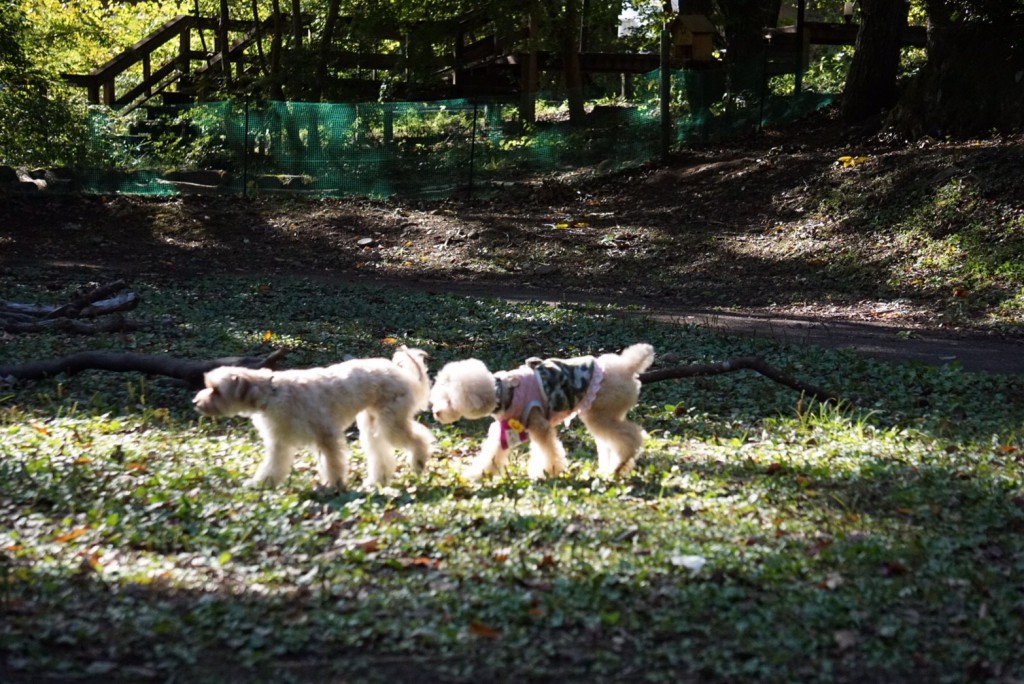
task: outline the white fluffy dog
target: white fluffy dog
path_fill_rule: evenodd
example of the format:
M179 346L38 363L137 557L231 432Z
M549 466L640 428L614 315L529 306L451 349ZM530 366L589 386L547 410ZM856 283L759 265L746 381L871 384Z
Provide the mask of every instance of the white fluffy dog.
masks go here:
M557 424L579 415L596 442L599 472L606 477L628 472L643 442L644 432L638 425L626 419L627 412L637 403L641 384L637 376L653 362L654 352L652 345L642 343L630 346L621 353L579 357L571 359L530 359L516 370L491 373L481 360L470 359L447 364L437 376L430 397L434 416L441 423L450 424L462 417L473 419L490 415L495 418L479 455L466 471L469 479L478 479L504 469L512 448L526 440L530 445L529 476L535 479L559 475L566 467L565 450L556 433Z
M429 456L433 439L429 430L414 420L414 415L428 407L430 384L425 364L426 352L401 346L390 360L382 358L356 359L321 368L278 371L227 366L208 371L204 377L206 388L197 393L193 403L199 412L208 416L244 415L251 418L265 445L265 456L250 484L276 486L283 482L290 471L295 453L302 447L315 447L319 452L317 467L320 482L326 486L345 485L348 473L346 431L354 421L358 423L360 439L367 461L366 486L384 485L392 478L396 468L395 448L406 450L410 455L413 469L418 473L422 471Z

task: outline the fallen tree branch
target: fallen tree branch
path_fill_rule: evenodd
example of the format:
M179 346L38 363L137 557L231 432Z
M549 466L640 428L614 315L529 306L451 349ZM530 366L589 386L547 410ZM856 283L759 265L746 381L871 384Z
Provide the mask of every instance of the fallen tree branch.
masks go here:
M101 370L117 372L140 372L145 374L166 376L182 381L192 389L201 389L203 385L203 375L214 368L227 365L274 369L287 352L286 348L281 348L264 357L226 357L217 359L196 361L128 352L85 351L54 359L29 362L22 364L0 364L0 379L37 380L61 374L72 375L85 370Z
M138 325L128 321L118 312L129 311L139 306L140 298L133 292L117 293L127 287L127 283L122 279L106 285L97 287L81 294L69 303L59 306L44 306L5 301L0 301L0 330L10 333L27 333L54 330L79 334L91 334L107 332L124 332L137 329ZM95 323L84 322L80 319L97 319Z
M753 370L778 383L794 389L822 402L837 402L838 398L830 392L799 380L767 363L763 358L751 356L732 359L716 363L700 364L649 371L638 375L642 384L646 384L671 379L716 375L743 370Z
M83 318L92 318L112 313L123 311L130 311L138 306L140 299L134 292L128 292L117 296L92 303L83 307L80 311L77 312L77 316Z
M72 301L55 309L45 317L49 318L66 317L71 318L80 316L85 309L91 306L96 307L100 306L102 300L120 291L127 287L127 282L123 280L118 280L108 284L97 287L80 295ZM134 298L133 293L127 293L130 297Z
M0 300L0 316L5 317L16 316L30 318L37 318L51 314L58 307L36 305Z
M24 333L48 331L55 331L87 335L114 332L129 332L150 326L149 325L129 321L119 314L114 314L108 318L94 322L88 322L70 318L49 318L29 320L6 320L0 319L4 331L10 333Z

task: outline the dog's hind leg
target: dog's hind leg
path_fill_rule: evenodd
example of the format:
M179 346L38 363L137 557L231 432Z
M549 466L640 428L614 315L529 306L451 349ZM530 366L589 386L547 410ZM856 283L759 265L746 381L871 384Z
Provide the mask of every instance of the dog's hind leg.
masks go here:
M598 471L601 476L611 477L627 473L633 466L637 455L643 443L644 431L636 424L624 419L616 420L608 420L606 416L600 416L588 413L579 415L596 441L598 456Z
M382 424L380 416L368 411L358 413L356 420L359 431L359 439L366 460L367 474L364 483L366 487L373 487L387 484L395 473L397 463L394 453L394 449L389 441L390 436L387 425Z
M421 473L424 469L429 456L433 442L433 435L428 429L411 418L389 413L382 413L377 416L377 425L381 438L389 444L389 448L401 449L409 453L412 467L416 473Z

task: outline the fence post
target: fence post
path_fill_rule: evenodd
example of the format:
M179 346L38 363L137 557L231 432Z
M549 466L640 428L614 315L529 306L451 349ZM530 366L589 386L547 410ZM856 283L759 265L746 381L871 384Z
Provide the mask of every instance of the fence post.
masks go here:
M662 161L667 160L669 154L671 135L670 101L671 89L670 56L670 34L667 15L662 17L662 23L660 39L660 55L659 86L661 137L660 144Z
M472 199L474 183L474 174L475 152L477 133L477 122L478 104L474 100L473 105L473 116L471 132L469 170L469 174L467 194L467 200Z
M243 145L243 170L242 179L243 183L242 190L242 197L247 199L247 184L249 149L249 101L247 97L244 104Z

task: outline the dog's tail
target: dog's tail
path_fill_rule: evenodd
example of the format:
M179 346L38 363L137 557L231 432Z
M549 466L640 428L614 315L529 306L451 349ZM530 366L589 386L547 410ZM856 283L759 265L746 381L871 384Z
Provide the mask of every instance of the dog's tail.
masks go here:
M624 365L632 370L632 374L639 374L646 370L653 362L655 353L652 345L645 343L639 343L630 346L623 350L619 355Z
M421 410L425 410L429 404L430 381L426 365L427 353L420 349L407 347L403 344L396 351L392 358L392 362L413 378L417 388L417 404Z

